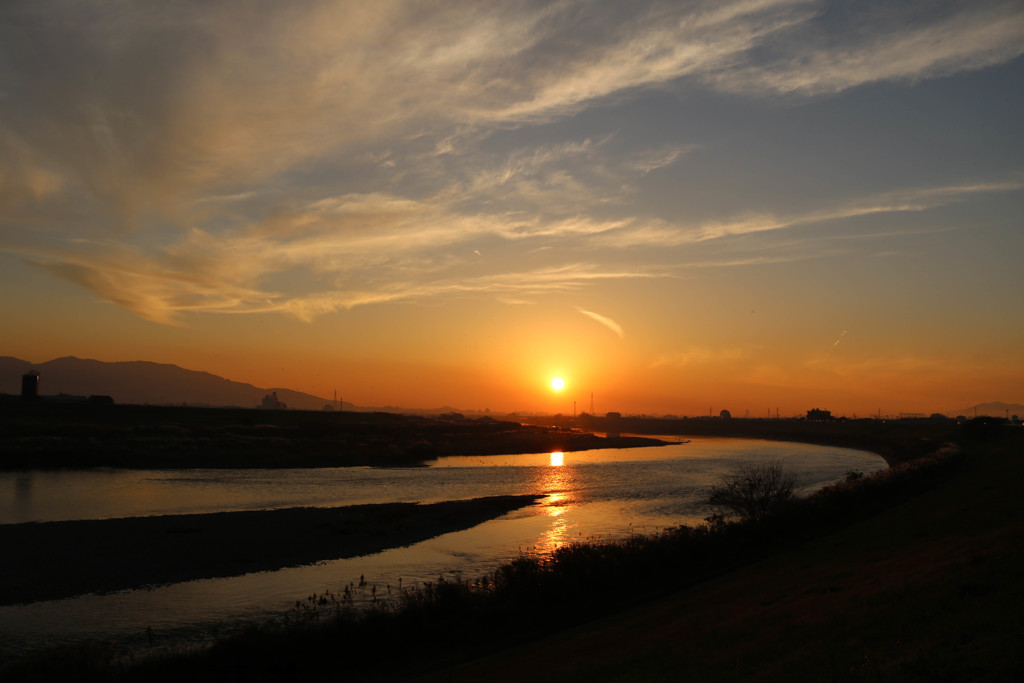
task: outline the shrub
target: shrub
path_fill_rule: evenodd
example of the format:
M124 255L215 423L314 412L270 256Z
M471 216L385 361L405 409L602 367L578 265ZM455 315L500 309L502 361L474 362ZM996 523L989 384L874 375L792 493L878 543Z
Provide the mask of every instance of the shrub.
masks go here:
M708 502L712 505L729 509L743 521L758 522L777 513L795 498L796 479L793 474L785 470L781 462L774 460L769 462L743 465L735 473L723 476L718 484L711 487Z

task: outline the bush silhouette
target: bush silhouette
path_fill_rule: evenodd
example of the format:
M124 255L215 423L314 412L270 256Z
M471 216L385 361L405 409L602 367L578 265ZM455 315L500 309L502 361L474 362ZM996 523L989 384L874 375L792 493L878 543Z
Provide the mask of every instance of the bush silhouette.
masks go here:
M740 517L742 521L758 522L777 513L795 497L796 480L793 474L785 470L781 462L777 460L767 462L743 465L734 473L722 476L720 482L711 487L708 500L711 505L727 508Z

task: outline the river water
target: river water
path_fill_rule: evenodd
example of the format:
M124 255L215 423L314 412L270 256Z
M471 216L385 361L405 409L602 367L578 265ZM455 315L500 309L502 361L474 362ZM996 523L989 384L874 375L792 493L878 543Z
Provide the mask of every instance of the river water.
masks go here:
M463 456L443 458L427 467L403 469L345 468L277 470L100 470L65 472L0 473L0 523L10 523L390 502L430 502L509 494L544 494L543 501L469 529L372 555L232 578L193 581L156 588L0 607L0 659L32 649L92 639L112 644L119 651L171 648L205 642L242 624L285 615L310 594L341 593L346 585L367 582L359 594L384 596L398 588L457 574L472 580L521 553L544 553L573 540L612 539L684 524L698 524L713 511L705 505L707 487L742 464L776 458L797 475L804 494L841 479L851 470L870 474L887 466L880 456L852 449L742 439L696 438L689 442L660 447L498 456Z

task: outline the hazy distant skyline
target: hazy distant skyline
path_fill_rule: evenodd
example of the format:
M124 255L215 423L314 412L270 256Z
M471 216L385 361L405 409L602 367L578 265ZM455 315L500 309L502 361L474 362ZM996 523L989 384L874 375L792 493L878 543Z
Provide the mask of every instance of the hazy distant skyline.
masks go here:
M172 363L250 383L330 396L335 389L356 404L568 412L595 392L598 411L695 414L727 408L739 416L822 408L848 414L940 411L992 400L1024 402L1024 135L1024 7L1018 2L566 2L177 2L8 2L0 8L0 311L5 322L1 353L40 362L63 355ZM556 374L568 383L561 393L549 388Z

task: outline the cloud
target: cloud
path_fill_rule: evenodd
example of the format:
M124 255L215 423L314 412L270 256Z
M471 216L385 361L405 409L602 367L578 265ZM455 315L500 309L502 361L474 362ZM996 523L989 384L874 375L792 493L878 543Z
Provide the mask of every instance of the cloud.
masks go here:
M180 313L191 311L230 313L238 311L249 302L267 300L271 294L243 287L231 282L203 282L192 273L183 274L160 269L149 262L137 261L127 267L108 263L101 264L91 263L51 262L30 260L30 263L62 279L79 285L113 304L124 308L150 321L167 324L180 323ZM264 310L274 306L260 306Z
M524 298L548 296L555 292L573 292L598 281L649 278L655 275L643 271L611 270L593 264L577 263L562 266L455 277L430 266L405 265L388 269L385 277L344 277L333 284L348 285L345 289L330 288L330 277L318 291L290 293L266 290L257 284L268 271L281 269L274 259L295 259L294 253L281 256L269 245L254 248L234 243L213 247L207 235L197 234L191 250L178 249L156 260L121 249L116 259L97 255L90 259L30 259L32 264L56 276L86 288L106 300L154 322L177 323L184 312L198 312L228 314L286 313L308 322L321 315L358 306L460 295L488 295L507 302L526 303ZM298 261L299 265L311 267L310 261ZM199 248L203 244L211 244L209 249Z
M587 42L579 41L579 52L566 56L570 69L528 70L528 91L505 106L480 115L502 120L527 121L564 117L576 112L586 103L639 88L660 86L681 78L721 69L773 34L813 15L803 0L764 0L722 4L696 3L687 11L652 2L646 11L632 8L628 15L609 16L610 6L586 3L596 16L583 23L582 32L590 31Z
M684 155L700 147L700 145L672 145L667 147L648 151L640 154L631 161L630 166L644 175L656 170L670 165Z
M625 336L623 328L615 321L603 315L577 307L578 312L596 321L616 334L622 340Z
M499 159L479 161L464 160L454 172L463 174L465 179L446 188L444 197L448 203L469 207L485 207L490 211L529 211L551 215L566 215L588 210L596 204L612 201L614 197L604 192L613 173L603 152L608 139L569 141L554 145L542 145L518 148L501 155Z
M839 33L823 18L792 27L783 45L762 63L750 63L704 75L709 82L724 90L748 93L792 93L807 96L835 93L865 84L883 81L917 82L1006 63L1024 53L1024 12L1018 2L954 4L958 11L948 12L928 4L917 7L910 5L902 12L881 4L863 3L863 9L840 19L847 30Z
M595 240L603 245L616 248L650 246L673 247L790 228L877 214L924 211L968 200L976 195L1024 190L1024 181L1011 180L952 185L929 188L914 188L877 194L816 211L786 216L776 216L769 214L750 215L725 221L715 221L692 226L670 224L664 221L636 222L602 232Z
M174 322L185 312L245 313L286 312L311 321L321 314L366 305L458 295L488 295L518 300L555 291L571 292L606 279L671 277L671 269L655 268L640 258L632 268L600 260L542 267L537 259L558 260L559 251L548 247L529 256L536 267L523 269L519 263L480 257L456 246L478 244L480 240L501 240L480 253L505 252L521 241L530 253L538 240L584 240L576 249L625 245L676 246L886 211L918 211L966 199L976 194L1020 190L1024 183L1007 181L916 189L870 197L843 206L783 219L747 220L713 227L679 228L660 221L640 222L636 220L600 222L581 216L548 222L537 216L459 215L437 201L415 201L380 193L327 198L281 210L262 222L229 232L213 233L193 227L180 241L157 248L120 241L83 239L39 243L6 241L5 249L26 254L34 265L96 293L104 299L156 322ZM674 268L734 267L820 258L831 252L819 248L789 253L760 253L753 257L719 256L677 261ZM270 277L297 269L303 274L296 283L266 288ZM619 324L596 313L578 309L622 337Z
M692 346L685 349L660 355L650 363L649 368L654 369L679 369L695 365L726 364L732 363L749 357L751 353L749 349L735 347L731 348L713 348Z
M375 290L332 292L312 297L301 297L290 300L274 310L283 310L309 322L317 315L358 306L396 301L409 301L447 295L484 294L497 296L502 302L518 304L526 303L517 296L541 297L556 292L576 291L586 284L593 281L647 278L653 277L648 273L624 271L610 272L584 264L573 264L565 267L518 272L512 272L452 281L441 281L393 283L386 287ZM621 335L621 329L612 321L588 312L584 312L606 325Z
M11 65L0 73L3 148L11 171L33 165L67 189L80 189L117 206L129 228L146 213L184 211L189 203L209 195L242 194L300 166L344 159L382 159L376 145L403 141L377 170L396 172L415 154L458 153L460 142L500 129L562 119L606 98L628 98L645 89L666 88L690 77L740 92L832 92L879 80L928 78L1005 62L1024 51L1024 18L1013 5L972 6L942 20L891 25L869 16L855 18L865 29L836 35L817 19L822 7L811 1L669 4L653 2L624 9L607 3L561 2L537 8L527 4L444 3L426 13L414 3L395 2L373 7L352 3L302 2L270 7L231 2L215 13L204 3L177 3L172 11L122 4L106 8L69 3L9 10L0 35L0 61Z
M768 0L620 3L562 0L555 3L397 2L181 3L163 8L134 2L9 4L0 9L0 248L152 321L172 322L189 312L247 313L281 310L305 319L358 305L472 293L523 302L546 287L569 292L609 278L662 276L640 248L676 248L874 213L920 211L987 193L1021 189L1019 182L937 187L877 195L814 212L775 215L742 213L699 221L647 211L637 184L655 180L705 143L686 139L686 125L672 139L619 134L614 125L576 135L577 118L655 93L683 94L706 87L754 98L789 93L812 98L879 81L918 81L1003 63L1024 51L1022 10L1012 3L967 3L931 16L887 12L869 3L842 25L830 23L826 4L804 0ZM621 336L622 329L585 311Z

